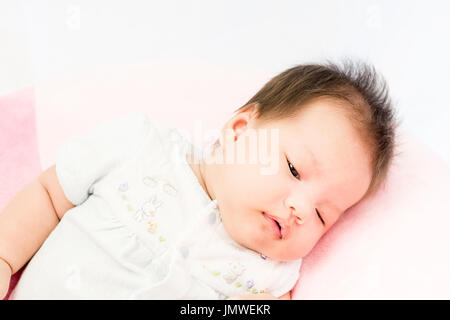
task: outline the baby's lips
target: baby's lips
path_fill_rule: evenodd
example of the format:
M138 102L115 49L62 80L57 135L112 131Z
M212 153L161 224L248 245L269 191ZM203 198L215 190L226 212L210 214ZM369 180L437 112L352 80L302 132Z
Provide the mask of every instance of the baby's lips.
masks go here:
M277 238L281 238L282 237L281 230L274 217L270 215L265 212L263 212L263 216L266 220L271 226L272 231L273 231Z
M281 231L282 239L285 239L287 236L289 232L289 224L288 224L284 221L280 219L276 219L276 220L280 226L281 227Z
M286 221L283 219L277 218L273 218L277 221L281 228L281 231L282 239L286 239L289 234L290 230L290 224Z
M289 226L282 226L281 232L282 234L282 239L286 239L288 235L290 230Z
M283 239L285 239L289 233L289 224L284 220L275 216L271 215L266 212L263 213L267 215L267 216L274 220L278 223L280 227L281 237Z

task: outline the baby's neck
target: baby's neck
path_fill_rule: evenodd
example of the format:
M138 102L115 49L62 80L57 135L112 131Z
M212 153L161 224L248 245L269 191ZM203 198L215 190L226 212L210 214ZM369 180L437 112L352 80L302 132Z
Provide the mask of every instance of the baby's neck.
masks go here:
M195 158L195 156L191 154L186 154L186 159L193 172L197 178L199 183L204 190L205 192L211 200L214 200L215 198L208 188L208 178L210 177L208 173L209 173L208 166L203 159L199 160L200 159Z

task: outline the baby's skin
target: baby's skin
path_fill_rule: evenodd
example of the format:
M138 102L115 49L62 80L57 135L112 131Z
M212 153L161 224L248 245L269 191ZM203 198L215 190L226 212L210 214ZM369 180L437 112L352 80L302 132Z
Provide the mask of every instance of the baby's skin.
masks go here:
M273 259L283 261L299 259L307 255L318 241L335 223L344 212L362 199L369 186L372 176L368 149L337 101L330 98L318 98L304 105L301 111L292 117L264 122L258 121L256 105L250 104L228 120L222 130L221 146L201 159L191 157L187 159L200 184L211 199L216 200L225 229L237 243ZM0 214L0 298L4 297L7 292L11 275L21 269L33 256L64 215L73 205L66 197L60 185L53 165L29 184L10 201ZM257 295L231 297L230 299L289 299L292 295L288 292L279 298L266 293ZM261 155L263 149L271 150L269 159ZM277 139L270 139L271 134L275 134Z
M344 212L359 201L367 191L372 177L369 152L359 135L346 115L334 100L323 98L311 101L294 117L263 123L257 121L254 105L250 105L230 119L223 128L221 148L198 164L190 164L200 183L211 199L216 199L225 229L235 241L244 246L275 260L286 261L302 258L307 255L317 242L335 223ZM237 159L240 155L240 149L249 156L241 156L247 161L227 161L227 155L234 152ZM267 144L277 152L270 152L272 159L260 159ZM251 135L258 136L260 141L252 143ZM278 139L263 138L269 137L273 133L277 133ZM257 161L252 161L252 152L256 154ZM272 169L266 170L269 165Z

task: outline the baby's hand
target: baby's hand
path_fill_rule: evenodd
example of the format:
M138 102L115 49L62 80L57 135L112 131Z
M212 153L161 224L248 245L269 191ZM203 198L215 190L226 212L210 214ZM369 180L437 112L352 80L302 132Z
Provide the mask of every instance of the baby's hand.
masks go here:
M3 260L0 257L0 299L4 299L8 292L11 276L11 269L9 265Z

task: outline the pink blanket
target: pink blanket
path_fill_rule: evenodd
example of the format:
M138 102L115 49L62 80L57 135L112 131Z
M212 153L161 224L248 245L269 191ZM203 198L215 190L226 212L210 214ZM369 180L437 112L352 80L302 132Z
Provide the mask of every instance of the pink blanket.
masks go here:
M309 255L304 259L299 280L293 294L293 299L450 299L450 237L447 229L450 224L450 203L447 196L450 189L450 169L425 146L406 133L402 133L399 149L400 154L396 159L385 187L374 197L355 206L325 235ZM186 98L198 87L203 91L209 85L207 92L212 96L222 95L221 104L230 106L243 99L232 95L234 88L228 89L226 97L221 93L224 83L241 88L248 79L237 80L233 83L229 79L240 79L234 75L228 75L226 81L215 79L212 72L209 77L178 81L189 84L185 87L180 85L168 101L168 93L173 92L173 80L166 66L157 72L139 65L127 74L115 74L112 70L102 76L83 75L66 82L58 82L59 88L54 84L45 90L41 89L39 107L35 104L36 89L31 88L0 98L0 174L2 182L0 189L0 208L26 184L41 172L41 163L45 165L54 162L53 153L61 141L74 133L82 133L84 129L98 123L106 112L123 110L125 105L129 111L146 111L158 122L185 125L196 120L210 108L211 99L207 99L204 110L194 100L198 113L194 112ZM176 117L164 107L164 103L184 106ZM230 114L228 109L216 105L221 111L220 119ZM221 123L213 119L211 126L215 127ZM37 130L41 137L39 146L36 135ZM178 66L173 72L182 74ZM262 77L260 81L250 80L254 83L263 83ZM39 125L36 129L36 114ZM12 281L13 287L18 275ZM94 83L103 83L100 87Z
M41 168L39 153L36 134L36 124L34 102L34 88L29 88L0 98L0 175L2 183L0 186L0 210L4 208L9 200L19 191L34 178L40 174ZM21 270L12 277L9 291L6 300L20 277Z

